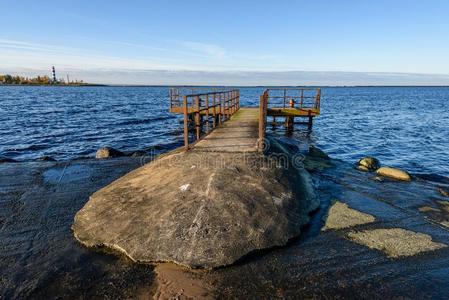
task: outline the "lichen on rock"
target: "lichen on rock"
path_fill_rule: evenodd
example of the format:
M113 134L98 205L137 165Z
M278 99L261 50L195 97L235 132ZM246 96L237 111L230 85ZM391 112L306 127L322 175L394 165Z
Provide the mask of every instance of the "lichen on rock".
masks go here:
M325 224L321 231L324 231L334 229L340 229L352 227L358 225L366 224L374 222L375 218L371 215L364 213L348 207L348 205L339 201L335 201L331 206L326 217Z
M448 247L445 244L432 241L432 237L426 234L411 231L400 228L389 228L387 229L377 229L351 232L347 235L350 239L359 244L382 251L389 257L395 258L405 256L413 256L423 252L436 250L441 248Z
M308 173L303 169L287 169L280 167L270 158L258 153L227 154L213 153L197 153L191 151L167 155L137 169L93 194L85 206L77 213L72 227L75 237L83 244L90 247L107 247L120 251L133 260L140 262L154 262L167 261L190 267L212 268L231 264L243 256L253 251L283 245L290 239L300 234L302 225L309 221L308 213L318 207L319 203L313 191Z

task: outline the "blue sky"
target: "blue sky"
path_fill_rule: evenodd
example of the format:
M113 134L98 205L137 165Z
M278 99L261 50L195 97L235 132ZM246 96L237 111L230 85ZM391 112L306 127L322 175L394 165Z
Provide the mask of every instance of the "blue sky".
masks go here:
M338 72L395 73L437 74L435 83L449 83L449 1L377 0L252 1L109 1L0 1L0 18L3 27L0 33L0 72L35 74L46 72L52 64L62 73L69 73L93 82L150 84L179 82L198 84L208 84L224 75L261 73L261 84L266 84L281 72L296 71L308 74L337 74L333 82L339 85ZM312 83L321 84L322 80L319 75ZM241 75L238 83L245 84L246 80ZM391 74L385 76L385 85L390 80ZM192 76L197 76L198 81L192 82ZM357 73L352 74L357 85ZM412 80L406 76L404 80Z

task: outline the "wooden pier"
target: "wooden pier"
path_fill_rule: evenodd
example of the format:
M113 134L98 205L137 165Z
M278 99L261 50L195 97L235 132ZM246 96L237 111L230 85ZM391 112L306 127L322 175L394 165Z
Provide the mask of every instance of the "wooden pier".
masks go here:
M197 151L224 152L237 152L262 151L267 124L271 124L274 127L282 125L290 132L294 130L294 125L299 123L308 125L308 130L312 130L313 118L320 114L321 90L308 88L273 88L267 89L259 96L259 107L240 107L240 91L236 89L205 89L193 88L189 89L171 88L169 92L170 102L170 112L184 115L184 137L186 150L193 149ZM295 118L306 118L307 122L295 122ZM267 122L270 117L272 122Z

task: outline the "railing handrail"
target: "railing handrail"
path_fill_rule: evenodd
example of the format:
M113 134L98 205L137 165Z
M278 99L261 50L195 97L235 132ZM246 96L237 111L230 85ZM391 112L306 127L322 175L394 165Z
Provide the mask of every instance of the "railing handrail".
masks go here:
M193 115L193 121L195 125L196 138L196 142L202 139L206 135L210 133L210 117L213 117L212 130L223 122L229 119L240 107L240 92L237 88L232 90L193 94L177 95L177 109L182 108L182 112L184 116L184 136L185 150L189 150L189 120ZM172 104L172 92L170 89L170 108L175 108ZM205 135L202 135L202 128L204 124L206 128Z
M284 99L283 103L276 103L282 105L282 108L294 108L291 106L287 106L287 100L293 100L300 99L299 106L295 108L302 110L306 109L315 109L319 111L320 107L321 89L319 88L269 88L263 91L267 93L267 102L270 99ZM284 91L284 95L270 95L270 90L277 91ZM304 94L304 91L316 91L315 96L309 96ZM287 92L289 91L293 91L302 93L299 95L288 95ZM302 102L308 99L314 99L314 103L310 103L310 101Z

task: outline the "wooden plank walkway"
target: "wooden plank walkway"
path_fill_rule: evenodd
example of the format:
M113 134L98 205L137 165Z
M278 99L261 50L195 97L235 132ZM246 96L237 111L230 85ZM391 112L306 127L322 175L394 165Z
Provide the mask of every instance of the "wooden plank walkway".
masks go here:
M215 129L203 139L198 142L192 147L192 151L203 152L254 152L258 150L257 145L259 134L259 108L240 108L230 119Z

